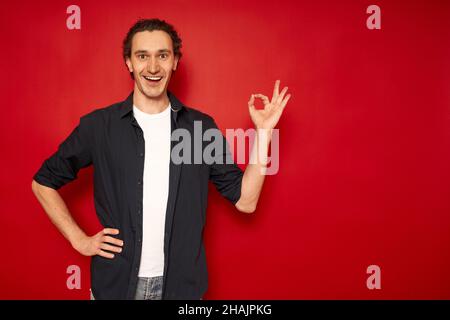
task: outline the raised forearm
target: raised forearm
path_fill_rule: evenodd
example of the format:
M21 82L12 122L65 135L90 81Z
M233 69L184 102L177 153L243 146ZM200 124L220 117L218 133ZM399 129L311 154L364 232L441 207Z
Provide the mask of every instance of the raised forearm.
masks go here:
M237 209L243 212L249 213L254 212L261 192L264 181L267 168L268 152L271 139L272 130L264 129L257 129L257 131L252 149L249 163L244 173L241 188L241 196L239 200L236 204Z

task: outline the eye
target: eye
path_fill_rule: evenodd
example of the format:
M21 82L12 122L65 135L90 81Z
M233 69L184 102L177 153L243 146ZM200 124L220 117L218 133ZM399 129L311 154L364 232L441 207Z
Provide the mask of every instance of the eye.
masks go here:
M161 55L160 53L160 57L163 59L167 58L168 55L166 53L162 53Z
M147 57L146 56L145 54L139 54L138 57L138 59L143 60Z

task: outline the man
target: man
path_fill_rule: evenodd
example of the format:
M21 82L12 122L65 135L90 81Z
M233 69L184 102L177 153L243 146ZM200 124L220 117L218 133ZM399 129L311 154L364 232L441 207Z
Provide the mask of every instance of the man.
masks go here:
M207 203L208 181L212 181L222 195L234 204L239 211L250 213L255 210L263 183L265 166L272 130L276 125L290 97L286 87L279 93L279 80L275 84L272 100L261 94L253 94L248 103L251 119L261 134L257 135L252 152L257 161L248 165L244 173L233 162L219 161L212 163L175 163L170 155L175 145L171 136L178 128L194 134L194 122L200 122L202 130L217 129L215 122L210 116L183 105L167 88L172 74L177 68L180 57L181 40L172 25L157 19L138 20L129 31L123 43L123 54L126 65L134 81L134 90L125 101L92 112L82 117L79 124L53 155L45 161L33 179L32 190L51 220L77 251L83 255L91 257L91 286L94 299L201 299L207 288L207 274L205 253L202 236ZM79 170L90 165L94 165L94 196L96 213L104 229L92 236L86 235L75 222L57 190L76 178ZM254 108L255 97L262 99L265 108L260 110ZM224 159L231 155L225 141L223 153L215 154ZM260 156L256 157L258 145Z

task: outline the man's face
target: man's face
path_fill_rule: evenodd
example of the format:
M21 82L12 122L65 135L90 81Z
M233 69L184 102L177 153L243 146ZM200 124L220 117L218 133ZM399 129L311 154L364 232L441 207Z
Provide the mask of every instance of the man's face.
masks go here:
M166 92L171 76L172 72L176 70L177 65L179 58L174 56L172 39L165 31L154 30L156 31L148 31L138 32L133 36L131 50L131 57L126 60L129 71L133 73L135 81L135 87L146 97L150 99L157 99L162 97Z

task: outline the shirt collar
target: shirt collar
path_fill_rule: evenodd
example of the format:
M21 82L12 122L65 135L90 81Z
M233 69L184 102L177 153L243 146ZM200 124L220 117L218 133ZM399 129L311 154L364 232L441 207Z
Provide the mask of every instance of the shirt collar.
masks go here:
M120 107L120 117L122 118L129 114L133 109L133 90L126 99L122 103ZM184 108L184 105L169 91L167 91L168 96L171 106L172 112L177 113ZM176 120L176 115L175 118Z

